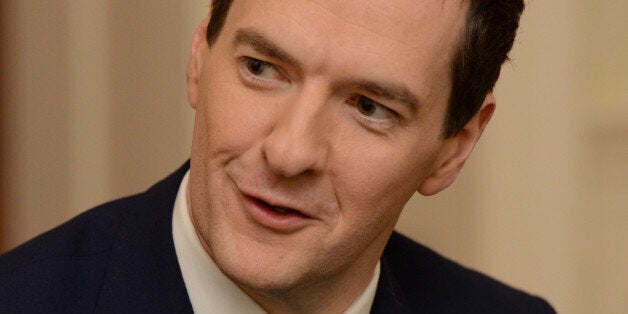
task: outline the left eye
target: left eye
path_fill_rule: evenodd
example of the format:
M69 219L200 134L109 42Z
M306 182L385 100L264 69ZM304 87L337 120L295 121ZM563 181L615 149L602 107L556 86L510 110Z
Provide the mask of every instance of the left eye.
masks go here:
M248 71L252 74L258 76L268 76L273 74L274 68L270 63L256 59L250 58L249 58L245 61Z
M359 96L353 100L355 106L359 113L364 116L370 119L380 120L389 118L393 115L392 111L383 105L367 97Z
M243 57L240 61L240 74L245 80L256 85L273 85L285 83L285 79L274 65L268 62L249 57Z

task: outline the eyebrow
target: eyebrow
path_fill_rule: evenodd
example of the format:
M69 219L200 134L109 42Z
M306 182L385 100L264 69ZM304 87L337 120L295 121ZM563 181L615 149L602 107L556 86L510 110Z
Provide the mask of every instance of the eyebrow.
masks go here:
M245 45L249 46L260 53L283 62L297 65L299 64L295 58L280 48L258 31L248 28L237 30L232 45L234 47Z
M380 82L368 80L360 80L356 82L349 82L348 85L356 87L374 95L391 101L404 103L413 113L418 112L420 103L417 97L406 87L394 83Z
M397 84L364 79L356 81L351 80L342 85L356 88L387 100L403 103L411 110L414 115L419 109L419 99L408 88ZM280 48L269 39L261 33L251 28L244 28L236 31L235 36L232 42L233 47L244 45L249 46L259 53L286 63L293 64L299 67L299 62L287 52Z

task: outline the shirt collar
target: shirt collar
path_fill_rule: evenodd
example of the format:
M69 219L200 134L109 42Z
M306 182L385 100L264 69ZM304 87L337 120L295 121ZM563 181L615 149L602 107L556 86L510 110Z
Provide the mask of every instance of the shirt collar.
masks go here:
M189 170L181 182L174 206L174 211L172 223L174 244L177 257L191 304L195 313L266 313L263 309L239 288L236 284L223 274L204 249L197 235L191 220L187 198L187 188L189 177ZM345 314L364 314L369 313L374 300L380 273L380 263L378 262L371 280L364 292L359 296L345 312Z

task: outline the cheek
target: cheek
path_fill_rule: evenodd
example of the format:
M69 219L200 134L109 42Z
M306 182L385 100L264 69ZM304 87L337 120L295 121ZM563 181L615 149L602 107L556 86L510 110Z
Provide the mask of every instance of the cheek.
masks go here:
M333 176L336 181L336 190L342 208L347 209L341 214L350 216L365 223L370 223L363 220L382 221L393 223L405 204L418 188L420 184L430 172L437 153L436 145L408 145L404 147L414 147L404 149L402 144L393 145L372 145L367 148L353 147L345 151L352 152L342 157L341 166L337 167Z
M207 147L206 153L213 158L227 154L233 155L241 154L254 144L258 138L262 137L266 131L269 114L266 110L270 106L260 103L259 99L255 99L238 87L239 82L221 81L212 84L206 89L201 106L197 110L195 123L200 128L199 133L204 139L202 146Z
M199 101L196 113L195 129L199 128L199 135L202 135L206 143L204 146L217 151L213 153L221 153L225 151L240 151L250 145L254 139L262 133L269 115L267 111L270 107L258 96L253 95L253 91L248 90L242 86L236 67L230 60L225 52L209 53L199 84Z

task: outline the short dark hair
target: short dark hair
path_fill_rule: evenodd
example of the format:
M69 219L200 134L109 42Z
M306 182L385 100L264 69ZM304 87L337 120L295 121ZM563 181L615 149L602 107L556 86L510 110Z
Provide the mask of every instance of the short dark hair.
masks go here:
M466 24L453 59L451 71L452 89L449 98L448 110L443 132L443 137L450 137L456 135L480 108L486 95L493 90L495 84L500 74L501 65L509 59L508 54L513 45L519 23L519 19L524 8L523 0L472 0L466 18Z
M214 44L223 27L231 5L234 0L212 0L211 7L211 14L210 19L208 24L207 35L207 41L210 47Z
M523 0L471 0L466 19L466 23L452 61L451 70L452 89L449 96L447 113L442 135L446 138L456 135L480 108L486 95L492 91L500 73L501 65L509 59L508 54L513 45L522 12L524 8ZM208 26L207 41L210 46L214 44L224 25L228 12L233 0L213 0L211 17Z

